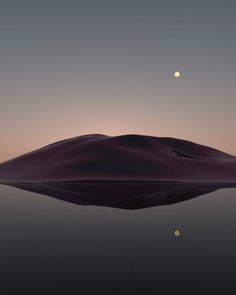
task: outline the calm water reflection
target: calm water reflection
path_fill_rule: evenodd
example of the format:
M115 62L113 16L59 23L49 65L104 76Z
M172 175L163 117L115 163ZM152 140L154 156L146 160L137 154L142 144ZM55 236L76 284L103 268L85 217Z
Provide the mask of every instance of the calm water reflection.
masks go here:
M0 247L1 275L0 294L80 294L84 295L101 294L128 294L228 294L236 294L235 280L236 244L236 222L235 218L236 190L231 188L223 189L183 202L167 206L161 206L132 211L113 208L74 205L41 195L1 185L0 190L0 213L1 240ZM176 229L180 230L181 234L178 238L175 234Z

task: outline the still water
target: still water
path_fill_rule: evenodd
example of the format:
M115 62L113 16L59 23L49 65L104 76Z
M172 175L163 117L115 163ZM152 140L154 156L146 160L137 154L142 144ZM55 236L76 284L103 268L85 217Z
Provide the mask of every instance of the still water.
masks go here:
M236 295L235 273L236 269L236 220L235 216L236 200L236 189L230 188L218 190L193 199L175 204L135 210L130 210L93 206L76 205L38 194L6 186L0 184L0 259L1 263L0 278L0 294L6 295L33 294L61 294L65 295L76 294L86 295L101 294L121 295L156 294L166 295L173 294L199 294L203 295L216 294Z

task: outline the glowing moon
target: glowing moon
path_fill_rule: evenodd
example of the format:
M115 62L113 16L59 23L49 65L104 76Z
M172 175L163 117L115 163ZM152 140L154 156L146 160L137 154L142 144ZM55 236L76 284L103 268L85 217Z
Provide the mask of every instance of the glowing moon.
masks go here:
M178 78L182 75L181 74L179 71L176 71L174 74L175 77Z
M175 236L178 237L182 234L181 233L179 230L175 230L174 233Z

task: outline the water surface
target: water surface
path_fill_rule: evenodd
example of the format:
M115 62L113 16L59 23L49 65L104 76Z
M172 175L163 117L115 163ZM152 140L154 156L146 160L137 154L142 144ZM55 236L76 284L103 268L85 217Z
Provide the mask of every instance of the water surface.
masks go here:
M0 247L1 277L0 292L8 295L17 294L79 294L88 295L99 294L103 295L110 294L128 295L133 294L226 294L236 294L235 282L236 244L236 222L235 217L236 189L229 188L203 195L191 200L175 204L135 210L130 210L93 206L84 206L72 204L38 194L0 185L0 225L1 240ZM179 238L173 234L177 228L181 233Z

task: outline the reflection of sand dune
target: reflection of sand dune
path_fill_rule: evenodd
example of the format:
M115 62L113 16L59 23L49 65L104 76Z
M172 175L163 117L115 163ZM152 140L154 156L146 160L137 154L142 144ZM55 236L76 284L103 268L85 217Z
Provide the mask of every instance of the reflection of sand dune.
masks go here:
M83 205L90 205L111 207L127 209L138 209L156 206L173 204L187 200L212 192L221 188L236 187L236 184L197 183L157 182L122 182L124 183L112 182L107 183L101 182L94 183L88 182L42 182L40 183L21 183L9 184L12 186L49 196L72 203Z
M56 182L81 181L168 181L193 182L236 182L236 157L227 154L211 148L186 141L172 138L161 138L148 136L134 135L128 135L112 137L101 135L85 135L55 143L1 164L0 167L0 183L33 182L47 182L52 181Z

